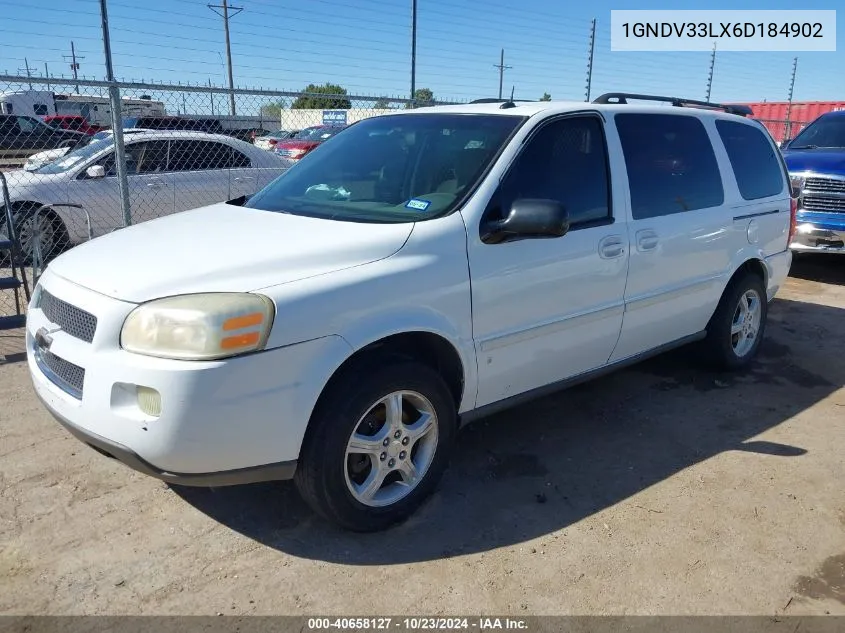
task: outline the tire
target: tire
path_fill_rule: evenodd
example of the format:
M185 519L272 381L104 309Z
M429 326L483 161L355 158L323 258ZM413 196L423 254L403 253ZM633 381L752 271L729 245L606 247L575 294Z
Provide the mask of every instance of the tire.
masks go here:
M42 266L46 264L69 248L70 244L69 235L63 221L51 210L44 210L39 215L38 223L41 228L41 248ZM35 250L32 235L34 224L34 214L40 205L21 205L14 207L12 214L16 234L20 242L24 264L32 265ZM7 235L5 217L2 221L2 233Z
M414 361L385 359L351 368L330 383L314 410L300 455L295 482L302 497L319 515L349 530L363 532L382 530L409 517L435 489L446 468L457 431L457 413L453 397L441 376L428 366ZM392 425L388 413L399 410L397 396L392 398L393 408L381 403L387 396L402 391L402 422L394 415ZM427 411L430 424L423 424L419 411ZM362 446L349 447L354 433ZM423 434L422 427L428 425L430 429Z
M726 289L707 327L707 334L702 344L705 357L714 368L722 370L735 370L744 368L752 362L758 351L765 332L768 304L766 290L760 276L749 271L735 278ZM743 301L747 311L742 310ZM756 305L751 304L756 297ZM745 315L750 315L744 320Z

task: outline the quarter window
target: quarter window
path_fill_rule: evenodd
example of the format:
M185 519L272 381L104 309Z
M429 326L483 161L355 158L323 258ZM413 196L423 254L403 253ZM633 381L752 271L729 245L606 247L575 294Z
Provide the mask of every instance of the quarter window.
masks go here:
M611 217L610 192L606 146L601 122L596 116L564 118L544 125L533 135L507 175L500 192L497 212L504 214L514 201L521 198L539 198L559 201L568 212L571 226L586 225L608 221Z
M780 194L785 190L785 184L783 170L775 148L763 132L752 125L719 119L716 123L718 132L725 147L742 197L746 200L754 200Z
M724 203L724 193L717 161L707 133L701 121L694 116L653 114L621 113L615 116L627 169L633 219L640 219L663 216L719 206Z
M232 149L233 155L233 167L240 168L244 168L251 167L251 162L249 158L243 153L237 150Z

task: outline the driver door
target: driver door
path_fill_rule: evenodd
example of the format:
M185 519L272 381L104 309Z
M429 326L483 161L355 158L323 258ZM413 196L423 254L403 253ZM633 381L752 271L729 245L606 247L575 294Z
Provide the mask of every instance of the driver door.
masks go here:
M606 365L620 333L624 309L624 293L628 264L628 242L624 209L623 187L612 188L603 120L594 115L569 115L541 123L530 136L491 199L480 224L468 225L468 252L472 281L473 330L479 371L477 406L484 406ZM570 229L563 237L485 243L481 236L486 221L504 218L514 200L534 198L558 200L569 213Z
M126 142L126 163L132 224L172 213L174 201L172 176L167 170L168 140ZM69 185L69 197L72 202L82 205L90 217L94 236L102 235L124 226L124 222L116 168L114 151L109 151L80 172ZM87 174L87 168L97 164L104 168L105 176L101 178L90 178Z

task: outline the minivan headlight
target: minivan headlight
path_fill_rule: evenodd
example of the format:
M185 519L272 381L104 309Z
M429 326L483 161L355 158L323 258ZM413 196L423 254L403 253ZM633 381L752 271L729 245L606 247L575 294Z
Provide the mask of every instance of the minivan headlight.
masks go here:
M798 197L801 193L805 184L806 179L804 175L790 174L790 181L792 192L793 197Z
M126 318L121 331L120 344L127 351L156 357L187 360L209 360L225 358L263 349L271 329L275 313L274 303L266 296L250 293L205 293L170 297L151 301L139 306Z

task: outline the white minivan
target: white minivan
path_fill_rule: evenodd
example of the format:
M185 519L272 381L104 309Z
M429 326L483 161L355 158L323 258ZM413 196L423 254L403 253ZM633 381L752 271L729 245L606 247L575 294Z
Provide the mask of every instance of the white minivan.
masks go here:
M615 94L593 102L486 103L424 108L364 119L338 134L252 197L173 215L95 239L60 256L50 264L35 290L26 322L28 363L36 393L56 419L82 441L142 472L175 484L214 486L292 478L309 504L324 517L352 530L379 530L410 515L433 490L444 472L461 423L686 343L698 342L707 359L726 369L751 363L763 338L768 306L788 274L795 207L779 150L761 125L727 108L665 98L669 105L634 104Z

